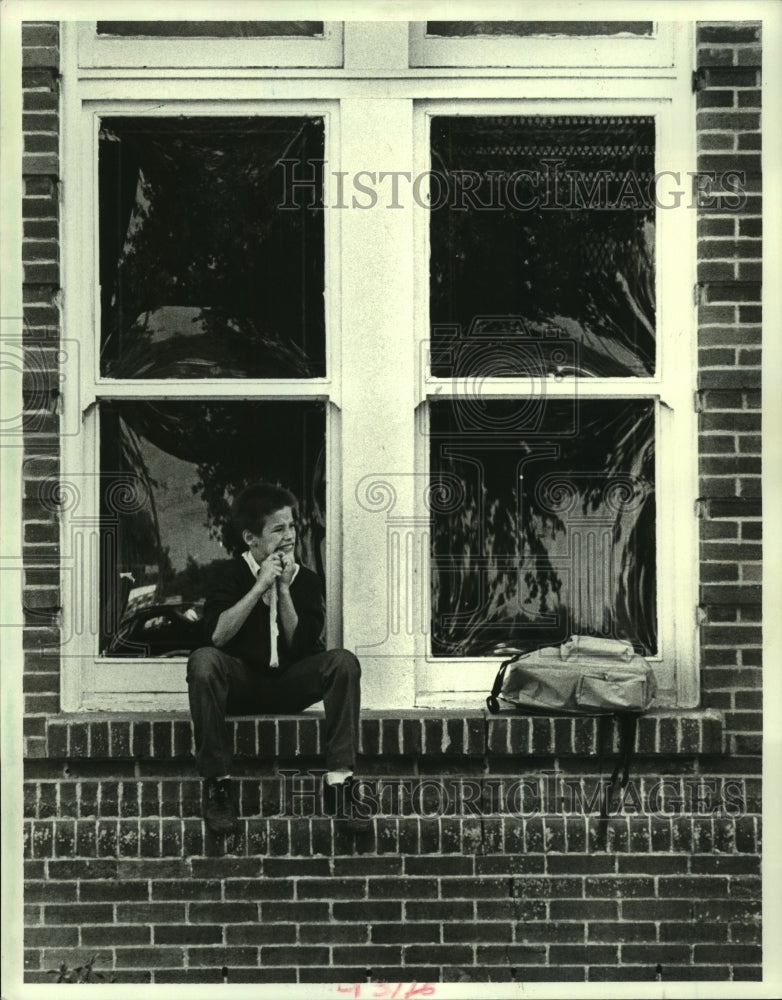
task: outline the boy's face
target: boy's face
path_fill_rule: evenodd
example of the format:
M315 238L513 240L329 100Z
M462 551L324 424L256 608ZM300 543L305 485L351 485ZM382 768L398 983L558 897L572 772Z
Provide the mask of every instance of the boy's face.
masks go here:
M292 555L294 551L296 539L296 529L292 511L290 507L284 507L266 517L262 531L258 536L249 530L243 531L243 538L255 559L259 564L274 552L278 551Z

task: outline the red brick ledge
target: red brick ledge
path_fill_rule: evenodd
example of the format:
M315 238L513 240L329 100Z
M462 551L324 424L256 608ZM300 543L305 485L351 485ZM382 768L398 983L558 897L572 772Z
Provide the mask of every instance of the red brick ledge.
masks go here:
M442 711L435 718L425 711L393 712L366 711L362 714L359 752L364 756L445 757L592 755L598 750L598 721L594 718L493 716L486 712ZM47 719L44 757L52 759L140 759L167 760L192 756L192 729L187 713L81 713L54 716ZM725 727L723 713L713 709L683 711L661 710L640 718L636 752L648 755L719 755L725 753ZM321 755L324 749L323 717L317 713L291 716L255 716L234 718L234 748L237 756L278 758Z

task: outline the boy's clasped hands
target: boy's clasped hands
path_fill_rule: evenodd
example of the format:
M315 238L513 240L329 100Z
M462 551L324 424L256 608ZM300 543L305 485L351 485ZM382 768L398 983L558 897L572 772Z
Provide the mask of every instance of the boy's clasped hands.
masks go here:
M296 564L293 554L280 551L274 551L261 562L257 578L257 585L261 593L264 593L277 581L284 586L289 586L293 578Z

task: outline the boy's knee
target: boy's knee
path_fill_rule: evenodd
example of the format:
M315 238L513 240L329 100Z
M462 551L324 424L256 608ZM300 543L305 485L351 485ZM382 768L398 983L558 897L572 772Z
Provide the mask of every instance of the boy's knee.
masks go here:
M361 674L361 669L359 661L354 653L346 649L335 649L330 651L332 659L333 667L336 671L346 676L351 677L360 678Z
M219 651L214 647L200 647L190 654L187 664L187 683L206 683L221 671L221 659Z

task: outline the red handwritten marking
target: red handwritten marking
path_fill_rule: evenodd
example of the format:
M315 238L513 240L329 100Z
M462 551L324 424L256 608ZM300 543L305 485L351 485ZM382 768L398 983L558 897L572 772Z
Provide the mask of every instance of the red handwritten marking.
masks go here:
M413 983L406 993L404 994L405 1000L409 1000L415 996L432 996L435 992L435 988L433 984L419 984Z
M365 986L373 991L365 995L376 1000L395 1000L400 996L405 1000L411 1000L416 997L427 997L435 995L435 984L429 983L420 983L414 982L407 984L403 983L389 984L385 983L371 984L356 983L352 984L337 984L337 993L353 996L354 1000L359 1000L362 996L362 987Z

